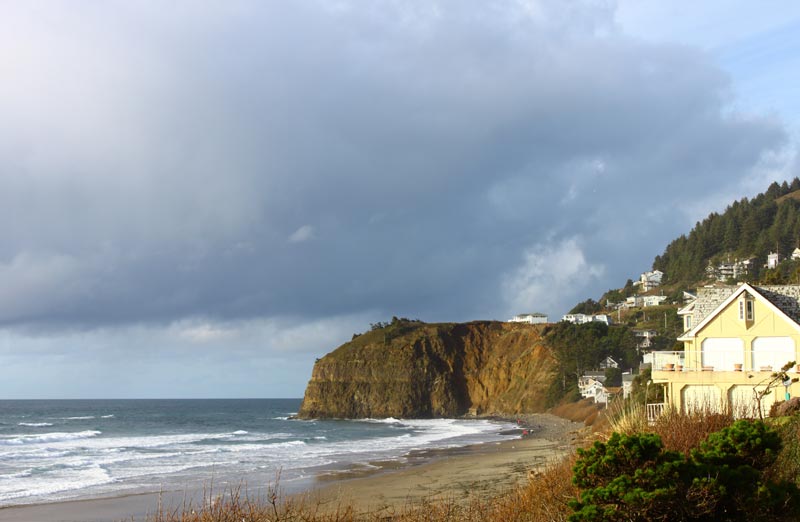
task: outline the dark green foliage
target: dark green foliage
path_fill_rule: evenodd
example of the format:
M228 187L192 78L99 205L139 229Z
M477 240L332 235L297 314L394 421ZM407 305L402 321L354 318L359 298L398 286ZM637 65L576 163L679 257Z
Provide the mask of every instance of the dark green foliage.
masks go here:
M651 433L627 436L614 433L607 443L597 442L587 450L578 450L579 458L574 468L574 482L581 490L579 499L570 503L574 511L570 521L718 521L795 520L800 512L797 505L798 489L793 483L773 481L766 472L774 463L781 449L781 440L777 432L760 421L739 420L732 425L710 435L687 457L680 453L665 450L659 436Z
M794 415L773 419L775 427L779 431L783 444L774 464L772 466L769 472L771 477L775 480L784 480L800 485L800 414L794 414Z
M553 404L566 394L577 382L578 377L586 371L597 369L601 361L610 356L618 362L623 369L638 367L638 357L636 349L636 341L631 330L625 326L617 325L608 326L600 322L594 322L578 325L565 322L560 322L547 328L544 332L546 343L558 361L561 378L553 383L549 396Z
M607 443L595 442L593 447L586 450L578 449L579 457L574 468L574 483L582 490L580 500L570 503L575 512L570 518L571 521L664 520L668 520L681 482L680 478L687 463L681 454L664 450L660 437L654 434L640 434L629 436L614 433Z
M632 383L631 398L632 402L643 404L649 403L664 402L664 386L654 386L646 384L651 380L651 369L647 368L642 370L639 374L635 376Z
M570 310L569 314L578 314L580 313L590 315L594 314L600 311L604 307L599 303L590 298L578 304Z
M713 213L701 222L697 223L688 236L683 235L668 245L664 253L655 259L653 267L665 273L664 283L692 286L706 278L705 270L709 263L714 264L724 261L756 257L754 271L747 279L751 281L761 281L764 274L759 273L768 253L777 249L784 258L797 246L800 239L800 201L793 196L794 187L800 186L800 181L796 178L789 184L772 184L765 193L749 200L745 198L730 205L723 214ZM793 264L770 276L770 282L779 283L796 282L797 267Z
M615 387L622 386L622 371L618 368L606 368L604 372L605 380L604 382L605 386L610 386Z
M739 420L732 425L717 432L712 433L708 437L692 455L697 461L712 465L734 467L744 465L759 469L765 469L773 463L781 446L781 439L777 432L762 422Z

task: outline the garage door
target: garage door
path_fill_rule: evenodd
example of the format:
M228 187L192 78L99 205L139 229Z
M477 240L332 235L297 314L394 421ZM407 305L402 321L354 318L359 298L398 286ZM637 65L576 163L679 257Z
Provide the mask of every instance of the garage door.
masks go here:
M685 412L701 411L704 412L722 412L722 397L719 387L712 385L688 385L681 390L682 403Z
M729 391L729 398L733 414L737 418L753 418L758 417L758 413L757 402L755 398L754 389L763 393L765 386L739 385L734 385ZM777 400L783 400L783 387L779 385L761 399L761 405L762 415L767 416L772 405Z
M795 351L794 341L788 337L758 337L752 341L752 369L757 370L763 366L771 366L773 370L778 370L788 362L792 361L796 361L797 357Z
M711 366L718 371L733 371L735 364L744 364L744 343L742 339L738 338L708 338L702 341L702 366Z

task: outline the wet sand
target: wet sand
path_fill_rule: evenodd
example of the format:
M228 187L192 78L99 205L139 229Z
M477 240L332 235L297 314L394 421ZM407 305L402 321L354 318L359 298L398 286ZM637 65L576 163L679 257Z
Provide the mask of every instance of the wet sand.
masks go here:
M405 507L428 501L441 500L468 501L474 497L492 497L508 491L528 480L529 474L573 451L582 424L548 415L527 415L524 419L541 427L532 436L521 439L480 445L429 455L430 460L424 464L407 466L394 471L373 473L368 476L351 478L346 473L338 474L334 483L323 486L307 495L311 504L319 504L332 511L339 505L351 505L361 512L390 514ZM324 482L328 477L321 477L319 481Z
M572 451L582 425L547 414L520 416L524 423L533 428L531 437L454 449L419 452L409 455L408 463L376 462L361 469L330 473L318 477L315 489L303 495L312 503L318 504L324 509L335 509L337 505L351 504L360 512L389 512L424 501L440 499L466 500L476 495L497 495L528 480L528 473ZM144 521L147 515L155 513L159 505L159 493L62 502L48 504L0 508L0 522L81 522ZM173 510L189 501L195 506L202 505L202 492L168 492L161 496L162 505Z

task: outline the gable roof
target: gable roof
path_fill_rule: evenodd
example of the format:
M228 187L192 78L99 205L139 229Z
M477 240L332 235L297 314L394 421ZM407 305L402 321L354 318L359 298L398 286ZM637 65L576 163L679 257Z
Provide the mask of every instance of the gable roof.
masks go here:
M677 311L677 315L686 315L694 312L695 306L695 302L691 302Z
M800 324L800 307L798 304L798 298L800 298L800 287L787 285L785 286L773 286L755 287L763 296L782 311L795 322ZM792 293L797 295L790 295Z
M779 316L782 317L800 332L800 307L797 299L778 291L781 287L768 287L762 288L754 287L747 283L743 283L736 289L723 301L691 329L677 339L681 341L693 339L697 334L701 330L742 294L747 292L770 309Z

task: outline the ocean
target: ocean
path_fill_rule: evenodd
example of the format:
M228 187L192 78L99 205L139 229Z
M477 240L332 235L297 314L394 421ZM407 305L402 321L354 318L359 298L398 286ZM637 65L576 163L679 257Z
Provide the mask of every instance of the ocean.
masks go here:
M210 488L218 490L237 485L262 486L275 483L279 472L281 489L290 494L309 488L319 476L372 467L378 461L407 462L420 452L504 440L515 436L501 433L512 429L514 424L488 420L440 419L292 420L300 405L300 399L206 399L200 400L54 400L0 401L0 507L165 491L194 491Z

